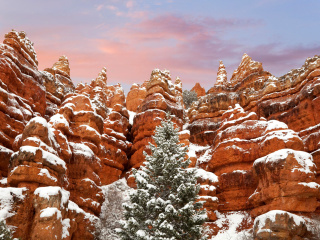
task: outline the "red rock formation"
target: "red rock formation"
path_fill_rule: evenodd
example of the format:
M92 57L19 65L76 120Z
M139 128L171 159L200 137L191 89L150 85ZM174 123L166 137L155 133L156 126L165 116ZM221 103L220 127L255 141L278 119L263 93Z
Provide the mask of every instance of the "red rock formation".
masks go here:
M259 118L275 119L286 123L290 129L299 132L307 128L314 126L318 123L315 116L309 114L318 107L317 100L318 98L317 81L319 81L318 69L320 65L320 58L316 56L307 60L301 69L294 70L286 75L277 79L267 72L263 71L261 64L253 61L248 57L244 57L242 62L232 78L233 83L211 88L205 98L201 99L189 109L189 114L190 124L189 129L192 137L191 141L200 144L205 144L207 138L206 135L209 131L213 132L210 138L213 139L216 131L221 123L221 115L228 107L238 103L247 111L253 111L257 113ZM201 143L202 139L204 139L204 143ZM203 127L200 125L208 125Z
M218 199L216 196L216 190L218 183L218 177L214 174L210 172L208 172L202 169L196 169L196 175L198 183L200 183L200 187L199 196L198 200L204 202L204 203L203 207L207 210L208 221L215 221L217 218L215 211L218 209Z
M59 157L60 147L54 136L53 129L51 129L46 120L41 117L35 117L29 121L24 130L22 135L19 139L18 151L14 154L12 156L10 163L10 173L8 177L8 185L16 187L28 187L32 192L40 185L52 186L63 185L64 183L64 176L66 172L66 163Z
M315 182L315 171L316 167L310 154L302 151L295 151L291 149L281 149L266 156L255 160L253 167L254 171L254 175L258 178L259 183L254 193L250 196L248 200L254 207L250 214L255 217L272 210L281 210L293 212L314 212L320 203L316 200L320 198L320 185Z
M263 240L272 239L316 239L319 238L312 233L312 229L307 226L309 225L305 219L300 216L283 211L277 211L271 211L256 218L254 224L254 238L255 240L259 239Z
M224 82L224 84L218 84L211 88L206 96L198 101L198 103L193 105L189 110L188 114L190 121L189 129L191 133L191 141L201 145L206 145L210 141L215 138L216 132L221 122L221 116L225 110L227 110L229 106L234 106L237 102L242 106L246 106L251 100L258 99L262 96L257 96L253 93L258 93L263 94L259 90L264 86L263 82L268 80L272 76L270 73L263 71L261 63L253 62L250 57L245 54L238 68L234 73L231 79L231 82ZM221 72L223 72L223 67L221 67Z
M220 62L216 84L206 93L197 83L194 89L198 95L203 95L188 111L190 122L184 128L185 118L182 97L182 83L178 77L173 85L168 71L153 70L149 81L132 87L126 100L121 85L108 86L106 68L90 84L80 84L75 88L70 77L69 61L64 55L51 67L39 72L37 58L32 43L23 32L10 31L0 46L0 209L8 224L16 227L15 236L24 239L93 239L103 199L101 185L110 184L129 172L131 168L138 168L144 160L143 151L147 151L155 129L165 117L168 110L171 114L172 119L179 131L180 142L190 146L189 156L192 161L189 167L196 167L198 180L201 185L200 200L204 200L213 232L224 231L224 227L237 209L241 216L257 217L253 230L255 239L267 239L271 236L292 238L294 234L302 238L318 239L310 233L307 221L301 224L295 222L296 216L285 212L269 213L270 210L279 209L304 215L319 214L320 154L320 95L320 56L309 58L302 67L278 78L263 70L262 64L254 61L246 54L228 82L224 64ZM252 222L243 217L236 229L240 230L252 228ZM267 221L262 221L265 213L270 215Z
M0 143L1 147L0 156L1 161L0 168L1 176L7 176L9 159L12 153L12 147L14 139L17 135L21 134L27 122L34 116L44 115L46 110L46 100L45 89L42 85L43 81L37 67L38 62L33 48L33 44L26 36L24 32L10 31L5 37L3 44L0 45L0 132Z
M61 56L58 61L54 64L52 68L48 68L44 69L43 73L44 85L46 88L46 93L47 103L46 114L45 116L47 120L56 113L57 109L61 104L65 95L74 92L75 88L73 83L70 77L70 73L69 62L66 56Z
M137 84L133 84L129 91L127 95L126 101L127 109L130 111L136 112L138 107L142 103L146 96L146 88L147 82L145 82L145 83L141 85Z
M174 83L175 93L177 101L178 102L183 106L184 105L183 101L183 97L182 82L179 77L177 77Z
M258 120L257 114L245 112L238 104L236 107L225 112L222 116L222 123L220 127L217 131L217 135L214 141L211 149L212 155L210 160L199 165L208 171L213 172L219 177L218 197L219 199L219 210L242 210L252 208L247 202L248 198L254 191L257 185L257 178L253 175L252 168L253 162L258 158L266 155L279 149L286 148L290 148L298 150L303 150L303 144L297 133L288 129L286 125L275 120L269 121Z
M137 110L138 114L134 117L133 125L131 131L133 139L132 154L129 163L129 168L138 168L144 160L143 151L145 151L150 142L154 143L152 139L156 126L160 125L161 121L165 119L166 111L170 111L175 126L182 130L184 111L179 98L181 95L181 91L177 89L173 83L172 85L170 74L168 71L161 71L156 69L152 71L151 76L146 88L147 90L146 97Z
M37 117L30 120L23 132L17 143L18 151L12 155L10 163L10 172L8 178L8 185L19 188L9 188L13 192L19 189L27 189L24 195L25 201L19 202L14 207L18 214L22 207L25 212L20 215L16 214L11 218L8 219L8 223L18 227L19 231L15 232L15 236L25 239L47 239L53 236L57 239L71 239L72 234L75 230L89 236L83 224L86 213L75 204L69 201L69 192L63 190L60 186L71 189L69 182L73 183L72 179L68 178L66 160L73 160L74 153L71 152L66 138L59 129L52 128L58 125L57 121L48 123L44 118ZM77 209L68 209L68 204L73 204ZM82 191L81 196L85 195L86 191ZM85 186L85 189L90 189L90 186ZM56 114L52 120L57 119ZM90 195L91 198L97 199L97 195L95 198ZM60 122L60 127L62 127L61 121ZM27 223L24 219L28 219ZM83 187L83 184L78 184ZM93 193L98 195L98 192ZM32 212L35 211L35 216ZM100 195L100 202L102 200Z
M54 114L60 104L64 94L74 90L73 84L68 75L68 80L64 80L60 75L53 75L46 71L42 72L38 71L37 65L38 65L36 54L33 47L33 43L27 38L25 32L16 32L14 30L5 35L4 43L0 45L0 119L2 124L0 124L0 157L1 161L0 168L0 176L7 176L9 159L13 152L14 139L21 133L30 119L36 116L46 116L47 119Z
M204 88L202 87L201 86L199 83L194 84L196 85L190 90L196 92L197 94L197 96L198 98L205 95L206 93Z
M252 168L253 162L258 158L266 156L277 150L288 148L311 153L317 166L320 162L319 145L320 138L317 116L318 112L317 107L319 72L320 61L318 56L308 59L301 69L294 70L286 75L277 79L263 69L261 64L253 61L245 55L240 65L231 78L231 82L215 86L209 90L207 95L189 109L189 114L190 123L188 128L191 136L190 141L195 144L212 146L211 152L206 151L205 154L212 156L210 161L200 163L200 167L219 175L219 184L217 190L220 211L230 211L240 209L251 209L254 217L273 209L281 209L290 211L315 212L319 204L318 187L319 179L319 170L313 167L312 174L287 174L292 170L298 168L296 158L287 158L277 165ZM243 111L225 111L229 106L237 103L238 103L247 111L246 115ZM274 129L275 119L288 124L278 123ZM249 201L247 199L253 194Z
M128 162L127 154L130 152L131 147L131 143L127 141L127 137L129 133L129 120L128 111L120 105L115 105L114 109L108 115L108 116L104 122L104 127L103 142L104 148L100 155L100 158L104 164L100 176L103 185L109 184L119 179L126 166Z
M259 62L254 61L246 54L244 54L242 58L241 62L239 66L234 72L230 80L231 86L233 86L239 82L240 82L249 76L253 74L260 74L264 71L261 63Z
M104 69L90 85L79 85L76 91L70 77L70 70L68 60L65 56L61 57L57 63L41 72L37 68L36 56L31 43L25 36L24 32L18 33L14 31L6 35L4 43L1 47L0 83L2 95L1 100L3 106L0 112L6 126L2 125L1 131L6 134L0 134L5 139L0 141L1 176L8 177L1 180L1 186L12 186L8 189L12 194L20 189L26 189L21 195L26 201L17 202L17 206L13 206L17 213L29 208L21 217L28 219L27 223L22 221L16 214L7 220L9 224L19 227L16 236L23 236L27 239L50 239L53 235L58 239L92 239L97 219L94 215L99 215L103 197L100 187L101 183L106 184L119 179L127 162L127 155L131 144L127 141L129 116L125 106L125 98L121 85L107 86L106 70ZM45 200L37 196L37 190L47 186L55 186L69 195L63 200L63 194L57 193ZM34 116L44 116L49 122L43 118ZM63 206L57 207L64 200ZM42 217L43 213L49 217ZM46 226L46 231L41 230ZM8 171L10 157L10 167Z
M29 210L33 208L32 200L32 196L27 188L21 188L5 187L0 189L1 192L0 197L0 206L1 218L5 218L7 225L15 226L15 232L14 236L21 237L23 236L22 240L27 239L30 233L30 229L32 224L33 218L33 212Z
M101 131L100 143L96 145L97 150L94 152L99 158L102 161L100 178L103 185L111 183L119 179L120 176L124 170L128 160L127 155L132 145L126 140L129 133L129 115L125 105L123 88L119 85L113 86L107 86L107 80L106 69L104 68L96 79L89 84L81 84L77 86L76 92L87 95L91 99L94 110L104 119L103 128Z

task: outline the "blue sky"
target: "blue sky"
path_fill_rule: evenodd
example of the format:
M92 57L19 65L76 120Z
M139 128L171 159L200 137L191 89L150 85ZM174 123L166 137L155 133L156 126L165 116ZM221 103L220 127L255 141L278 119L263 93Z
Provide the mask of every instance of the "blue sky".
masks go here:
M149 78L153 68L169 69L173 79L178 76L182 79L184 89L190 89L197 81L208 90L215 83L219 60L223 60L230 78L245 52L255 60L263 63L263 68L276 76L281 76L293 68L301 67L307 57L311 57L320 53L319 11L320 1L316 0L302 1L269 0L261 1L165 0L161 1L143 0L99 0L65 0L47 1L33 0L29 1L21 0L10 1L0 0L0 31L3 35L11 29L24 30L33 42L38 56L40 70L51 66L62 55L68 56L71 67L71 77L75 83L88 82L97 76L102 67L107 67L109 84L121 83L127 93L132 83L141 83Z

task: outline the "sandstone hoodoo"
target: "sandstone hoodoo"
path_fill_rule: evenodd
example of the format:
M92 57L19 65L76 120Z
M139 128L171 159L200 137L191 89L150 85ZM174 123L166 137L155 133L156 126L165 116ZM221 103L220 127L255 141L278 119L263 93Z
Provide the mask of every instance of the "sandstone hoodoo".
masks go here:
M146 96L146 88L147 82L145 82L141 85L137 84L133 84L129 92L128 92L126 100L127 108L130 111L136 112L138 107L142 103Z
M147 151L148 142L153 142L152 135L154 135L154 130L166 116L166 112L169 112L173 115L172 120L175 124L175 126L181 130L184 123L184 109L180 99L181 95L180 86L181 82L177 82L178 86L171 82L171 77L169 71L163 71L156 69L152 71L150 79L146 86L146 97L137 109L137 113L134 118L131 131L132 137L132 143L131 157L128 166L130 168L137 168L143 163L144 159L143 151Z
M227 73L224 65L222 61L220 61L219 67L218 69L216 81L215 86L224 85L227 83Z
M211 230L209 239L237 239L241 236L250 239L319 239L320 189L320 56L309 57L301 68L292 70L283 76L277 78L264 69L261 63L244 54L238 68L233 73L229 82L224 64L220 61L216 81L207 93L198 82L193 89L199 98L186 110L183 101L183 80L177 78L173 83L169 71L154 69L148 81L133 85L126 97L120 84L108 86L107 69L103 68L96 78L89 83L74 85L68 58L62 55L50 68L39 71L37 56L32 43L23 32L13 31L6 34L0 51L0 217L12 230L13 236L24 240L47 239L73 240L84 239L103 239L107 236L114 236L118 220L122 218L119 200L125 202L135 184L130 174L133 168L140 168L145 159L143 152L150 153L149 143L154 143L153 136L156 128L169 112L173 123L178 130L179 142L188 147L188 156L191 162L188 168L195 168L197 180L200 185L198 201L203 201L208 217L206 224ZM113 216L113 207L118 216Z
M204 88L198 83L194 84L196 85L190 90L196 92L197 94L197 96L198 98L205 95L206 93Z

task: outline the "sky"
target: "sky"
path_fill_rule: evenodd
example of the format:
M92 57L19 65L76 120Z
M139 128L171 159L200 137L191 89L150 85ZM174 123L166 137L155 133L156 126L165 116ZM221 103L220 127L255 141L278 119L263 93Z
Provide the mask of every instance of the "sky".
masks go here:
M264 0L260 1L238 0L223 1L213 0L78 0L57 0L53 1L35 0L0 0L0 41L2 42L5 34L12 29L26 32L28 37L34 44L39 63L39 70L50 67L64 54L68 57L71 70L71 77L75 84L82 82L89 82L96 77L103 67L107 68L109 85L121 83L126 93L133 83L142 83L150 78L151 71L156 68L170 70L173 81L178 75L183 82L183 89L189 90L198 82L207 90L214 85L220 60L224 60L229 80L245 52L254 60L262 63L265 70L278 77L295 68L301 67L306 58L320 54L320 21L319 14L320 0Z

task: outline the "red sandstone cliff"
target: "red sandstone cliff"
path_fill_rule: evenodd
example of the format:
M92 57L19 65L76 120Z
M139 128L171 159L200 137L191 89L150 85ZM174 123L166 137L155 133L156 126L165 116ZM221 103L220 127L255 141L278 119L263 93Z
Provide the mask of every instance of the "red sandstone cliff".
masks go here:
M5 217L8 225L12 225L16 227L14 235L23 239L91 239L95 238L95 231L104 198L101 186L118 180L123 172L128 161L127 156L131 146L127 139L129 131L129 116L126 109L124 93L120 85L108 86L107 82L106 69L102 70L98 77L89 84L79 84L76 89L71 80L68 60L64 55L51 68L47 68L42 72L37 69L37 61L33 45L23 32L13 31L6 35L4 43L0 46L1 52L0 78L2 96L1 101L3 106L0 113L3 119L0 129L2 138L0 142L1 176L1 184L6 194L1 195L2 212L1 217ZM8 201L14 203L8 205Z

